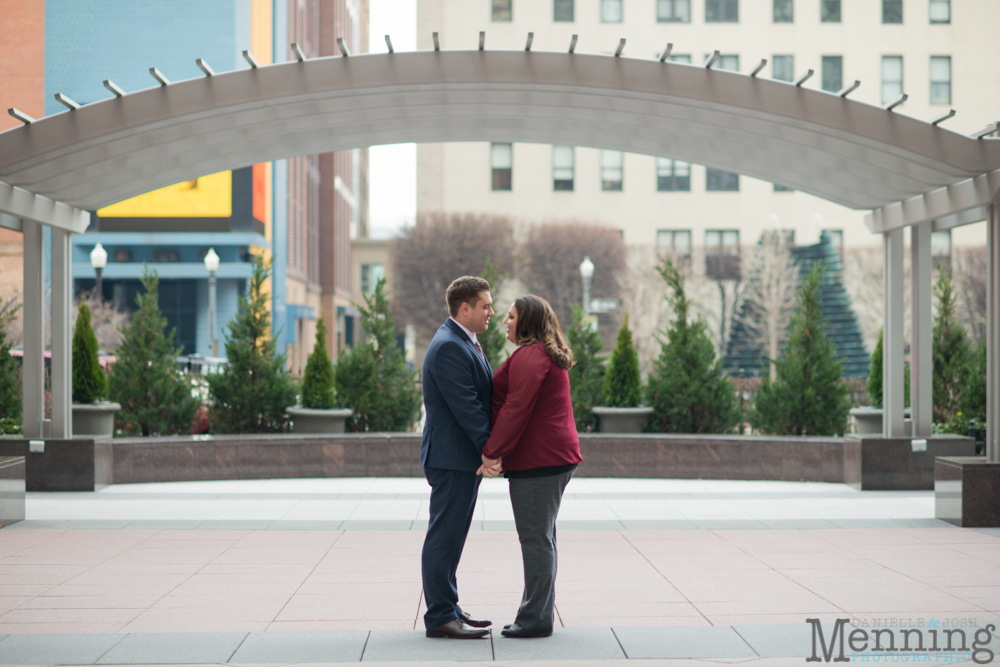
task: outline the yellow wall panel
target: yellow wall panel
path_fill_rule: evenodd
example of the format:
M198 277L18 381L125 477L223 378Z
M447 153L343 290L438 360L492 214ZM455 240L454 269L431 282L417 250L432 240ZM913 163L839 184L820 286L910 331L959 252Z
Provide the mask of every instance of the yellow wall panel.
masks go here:
M232 173L226 171L165 187L112 205L97 211L100 217L229 217L232 213Z

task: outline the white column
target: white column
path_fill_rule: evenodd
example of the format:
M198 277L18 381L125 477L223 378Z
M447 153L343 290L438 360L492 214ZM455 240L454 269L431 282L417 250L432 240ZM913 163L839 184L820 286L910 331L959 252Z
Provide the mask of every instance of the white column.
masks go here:
M1000 463L1000 368L1000 291L1000 204L995 203L988 208L987 229L987 242L989 266L988 271L987 300L987 329L986 333L987 351L987 408L986 412L987 426L986 457L989 463Z
M23 334L23 415L22 420L24 436L28 438L41 438L44 413L44 335L43 312L44 306L43 283L43 249L44 241L42 224L24 219L23 224L23 315L24 319Z
M902 437L904 433L904 378L903 353L904 343L903 320L903 228L884 233L884 318L883 341L883 436L888 437Z
M911 371L910 400L913 437L929 437L932 432L933 408L932 297L931 242L932 222L928 221L911 227L911 342L910 351Z
M52 438L72 438L72 367L70 323L73 297L71 259L71 232L52 228L52 271L51 294L52 350L51 375Z

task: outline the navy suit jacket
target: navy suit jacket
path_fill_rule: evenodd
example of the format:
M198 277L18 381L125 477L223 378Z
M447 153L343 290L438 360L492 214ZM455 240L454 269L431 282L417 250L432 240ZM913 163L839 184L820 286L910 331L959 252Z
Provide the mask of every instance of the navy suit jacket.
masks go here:
M422 374L423 391L426 416L421 445L421 465L429 467L474 472L481 466L481 452L491 433L492 401L492 370L465 332L449 318L437 331L426 352Z

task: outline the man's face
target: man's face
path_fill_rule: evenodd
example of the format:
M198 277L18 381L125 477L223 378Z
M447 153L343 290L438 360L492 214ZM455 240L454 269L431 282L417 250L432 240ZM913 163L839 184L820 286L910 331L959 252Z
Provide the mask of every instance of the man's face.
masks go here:
M461 323L474 333L479 334L484 333L488 329L491 317L495 314L492 308L492 298L489 291L481 291L478 300L475 304L463 303L461 307L461 313L464 321Z

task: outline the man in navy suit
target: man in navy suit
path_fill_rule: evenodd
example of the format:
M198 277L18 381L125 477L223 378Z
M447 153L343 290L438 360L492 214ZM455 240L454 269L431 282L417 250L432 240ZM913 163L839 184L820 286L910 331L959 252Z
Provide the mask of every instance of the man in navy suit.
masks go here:
M493 315L490 285L482 278L466 276L457 279L447 288L446 297L450 317L437 331L426 352L422 377L426 417L421 446L421 463L431 487L430 518L422 553L422 577L427 611L424 617L427 637L478 638L488 634L491 621L473 619L458 606L456 572L473 517L481 477L476 474L482 463L481 452L490 435L492 407L492 370L475 336L485 332Z

